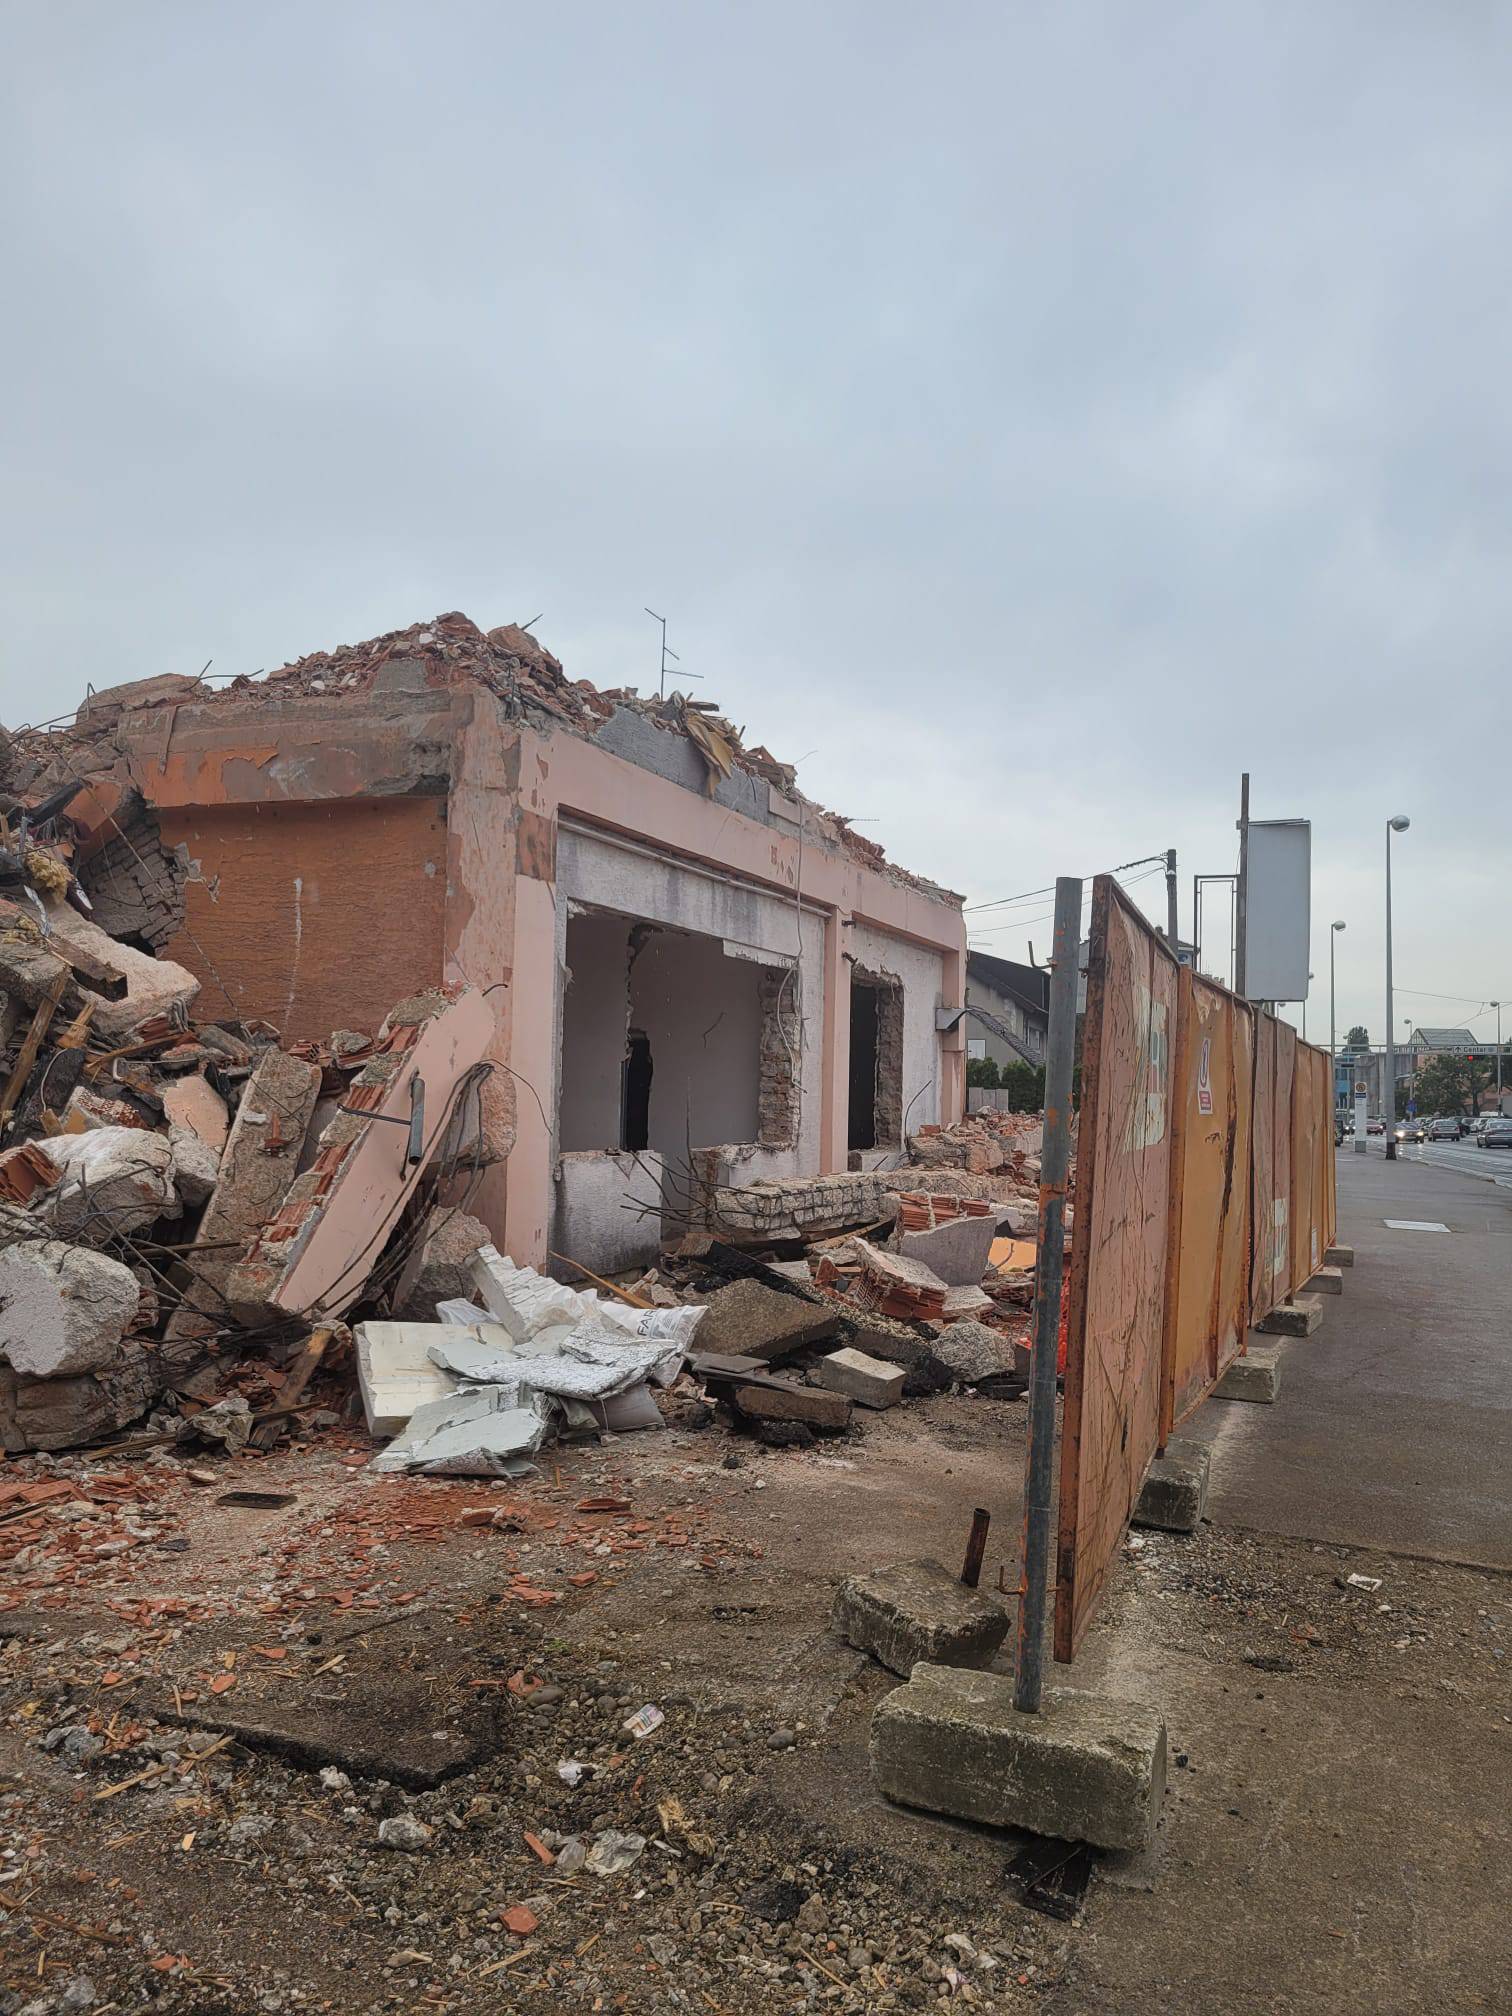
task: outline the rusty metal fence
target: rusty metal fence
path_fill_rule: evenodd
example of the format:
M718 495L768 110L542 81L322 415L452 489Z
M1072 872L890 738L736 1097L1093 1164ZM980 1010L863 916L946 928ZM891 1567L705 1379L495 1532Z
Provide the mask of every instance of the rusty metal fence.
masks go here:
M1071 1660L1094 1613L1152 1458L1243 1349L1250 1324L1299 1289L1316 1272L1336 1234L1332 1083L1328 1054L1300 1041L1291 1026L1183 967L1109 876L1093 883L1074 1217L1067 1306L1067 1354L1061 1454L1054 1649L1057 1660Z

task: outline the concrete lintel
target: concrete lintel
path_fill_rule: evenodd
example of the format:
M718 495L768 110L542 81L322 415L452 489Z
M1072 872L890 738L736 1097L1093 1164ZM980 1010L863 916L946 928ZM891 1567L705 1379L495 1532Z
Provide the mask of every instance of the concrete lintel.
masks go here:
M1006 1675L920 1663L907 1684L886 1695L872 1717L871 1756L877 1783L889 1799L966 1819L1114 1849L1142 1849L1151 1837L1164 1795L1167 1732L1158 1713L1140 1704L1068 1689L1046 1689L1040 1714L1023 1714L1013 1707L1013 1680Z

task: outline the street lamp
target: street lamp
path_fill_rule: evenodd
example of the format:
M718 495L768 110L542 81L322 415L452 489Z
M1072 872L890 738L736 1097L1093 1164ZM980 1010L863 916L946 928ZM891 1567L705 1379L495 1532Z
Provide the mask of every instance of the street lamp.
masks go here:
M1385 1153L1388 1160L1396 1159L1395 1134L1396 1087L1393 1018L1391 855L1391 835L1406 831L1411 823L1408 815L1391 816L1386 825L1386 964L1385 1081L1383 1102L1387 1109L1385 1117Z
M1493 1001L1489 1004L1497 1010L1496 1106L1498 1115L1501 1111L1502 1095L1502 1030L1500 1001Z
M1331 926L1330 939L1330 1053L1333 1080L1333 1100L1337 1106L1336 1059L1336 987L1335 964L1336 935L1347 928L1344 920L1335 920Z

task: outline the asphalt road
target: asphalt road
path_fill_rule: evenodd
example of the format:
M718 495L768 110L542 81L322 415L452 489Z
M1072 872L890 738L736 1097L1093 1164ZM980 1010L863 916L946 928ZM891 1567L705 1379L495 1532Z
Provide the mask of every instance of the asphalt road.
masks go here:
M1446 1168L1484 1180L1490 1180L1512 1185L1512 1149L1480 1149L1469 1141L1398 1144L1397 1159L1426 1166ZM1369 1156L1378 1156L1384 1161L1384 1144L1379 1138L1369 1141Z
M1324 1299L1324 1323L1312 1338L1284 1346L1282 1390L1274 1406L1210 1400L1187 1430L1214 1447L1210 1515L1220 1524L1512 1570L1512 1186L1512 1157L1462 1148L1458 1165L1445 1162L1452 1148L1418 1149L1390 1164L1373 1141L1369 1156L1338 1153L1340 1238L1357 1252L1341 1297ZM1447 1233L1389 1230L1387 1218L1444 1222ZM1483 1164L1490 1164L1502 1182L1484 1181Z

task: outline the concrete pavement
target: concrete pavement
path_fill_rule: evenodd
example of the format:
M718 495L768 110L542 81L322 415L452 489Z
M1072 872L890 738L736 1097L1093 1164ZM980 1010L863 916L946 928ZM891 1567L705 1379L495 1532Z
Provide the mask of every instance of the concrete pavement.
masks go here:
M1340 1238L1357 1250L1342 1296L1328 1300L1322 1330L1285 1348L1282 1394L1273 1407L1210 1400L1185 1432L1213 1447L1209 1517L1217 1524L1512 1570L1512 1191L1418 1158L1355 1157L1347 1147L1338 1154ZM1391 1231L1387 1218L1445 1222L1449 1232Z

